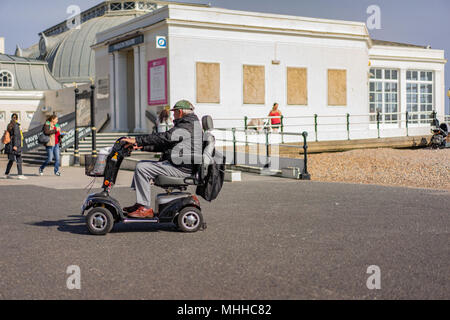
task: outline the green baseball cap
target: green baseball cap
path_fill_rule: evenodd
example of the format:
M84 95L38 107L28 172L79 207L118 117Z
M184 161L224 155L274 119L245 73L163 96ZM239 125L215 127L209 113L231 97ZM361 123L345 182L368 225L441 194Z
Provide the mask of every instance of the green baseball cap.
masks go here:
M181 109L186 109L193 110L194 108L194 106L187 100L181 100L177 102L171 110L171 111Z

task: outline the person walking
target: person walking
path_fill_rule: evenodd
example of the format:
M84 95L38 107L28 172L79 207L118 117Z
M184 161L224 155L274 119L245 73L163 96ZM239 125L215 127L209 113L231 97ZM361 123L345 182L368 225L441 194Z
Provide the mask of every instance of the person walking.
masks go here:
M11 120L7 127L11 139L9 143L5 145L5 153L8 154L8 162L5 173L6 178L12 178L10 175L10 171L15 160L16 164L17 162L18 179L23 180L28 179L23 175L22 168L22 155L23 139L23 135L18 122L18 115L15 113L11 115Z
M274 103L271 111L268 116L271 117L275 117L270 119L271 121L271 128L275 130L273 131L278 131L279 127L280 129L281 121L281 112L278 108L278 103Z
M170 114L169 110L165 109L163 109L160 113L157 120L157 131L158 133L165 132L169 130L170 124L169 124L171 121Z
M58 122L58 117L55 115L51 115L47 120L43 127L43 133L50 138L49 142L45 144L47 154L47 158L44 162L39 169L39 175L43 176L43 172L46 166L55 158L54 173L56 176L60 176L61 174L59 170L60 162L60 147L61 131Z

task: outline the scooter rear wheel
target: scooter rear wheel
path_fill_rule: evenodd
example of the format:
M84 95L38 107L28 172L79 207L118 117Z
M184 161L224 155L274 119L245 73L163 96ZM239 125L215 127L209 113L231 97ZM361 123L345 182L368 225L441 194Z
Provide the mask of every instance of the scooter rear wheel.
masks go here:
M177 226L180 231L185 232L195 232L199 230L203 225L203 217L201 212L198 208L194 207L184 207L180 212L177 218Z
M112 230L114 224L114 220L113 216L110 211L104 208L97 207L92 209L87 215L86 220L87 227L90 233L94 235L104 235L108 233Z

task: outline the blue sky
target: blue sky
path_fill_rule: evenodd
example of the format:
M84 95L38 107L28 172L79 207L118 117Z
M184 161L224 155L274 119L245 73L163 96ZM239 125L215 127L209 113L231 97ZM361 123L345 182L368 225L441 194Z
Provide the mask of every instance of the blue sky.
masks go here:
M450 0L299 0L204 0L186 0L186 2L197 3L211 3L212 6L230 9L285 14L301 16L335 19L366 22L369 16L366 11L370 5L378 5L381 10L381 30L370 30L371 38L423 45L429 45L433 48L446 50L446 56L448 60L450 49ZM38 33L43 30L65 20L70 15L65 12L70 5L79 5L83 11L101 2L101 0L0 0L0 37L6 37L6 53L13 54L17 43L24 49L39 41ZM450 63L446 64L446 91L450 86ZM447 98L446 105L446 113L449 114L449 103Z

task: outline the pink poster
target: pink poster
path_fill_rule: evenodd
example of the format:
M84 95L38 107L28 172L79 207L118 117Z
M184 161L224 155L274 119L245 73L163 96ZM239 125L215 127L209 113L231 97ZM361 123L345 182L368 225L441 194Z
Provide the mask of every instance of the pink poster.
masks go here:
M167 58L163 58L154 60L148 62L148 105L165 105L168 103L167 86Z

